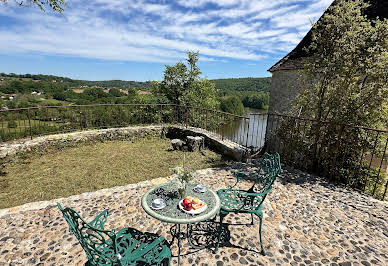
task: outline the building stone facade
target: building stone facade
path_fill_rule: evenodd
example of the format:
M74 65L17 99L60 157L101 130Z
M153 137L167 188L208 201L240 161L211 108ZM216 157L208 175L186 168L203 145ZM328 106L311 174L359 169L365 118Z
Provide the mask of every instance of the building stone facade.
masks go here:
M303 82L301 78L301 70L280 70L272 73L271 88L270 100L268 113L289 114L292 108L292 104L295 98L299 92L303 87Z

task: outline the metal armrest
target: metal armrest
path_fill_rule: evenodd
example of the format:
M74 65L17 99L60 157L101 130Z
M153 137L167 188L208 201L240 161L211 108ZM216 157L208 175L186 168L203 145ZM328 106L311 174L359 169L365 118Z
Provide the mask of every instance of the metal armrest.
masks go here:
M89 225L95 228L100 230L104 230L104 224L107 220L108 215L109 217L109 211L107 210L105 210L99 214L96 218L89 223Z
M267 192L260 193L256 193L241 191L241 192L240 194L248 196L252 196L254 197L259 196L263 196L267 194Z

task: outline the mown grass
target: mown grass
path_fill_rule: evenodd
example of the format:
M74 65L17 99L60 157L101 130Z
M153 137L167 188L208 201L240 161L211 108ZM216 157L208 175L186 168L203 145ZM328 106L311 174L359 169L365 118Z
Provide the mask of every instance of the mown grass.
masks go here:
M170 141L166 139L154 138L150 139L141 139L134 142L126 141L115 141L100 143L86 144L62 150L49 151L42 155L35 153L25 156L20 156L5 164L5 175L0 176L0 209L19 205L30 202L53 199L116 186L129 184L160 177L168 176L171 168L183 163L183 154L185 154L185 164L193 170L223 165L225 162L219 154L206 150L202 152L190 152L170 151Z

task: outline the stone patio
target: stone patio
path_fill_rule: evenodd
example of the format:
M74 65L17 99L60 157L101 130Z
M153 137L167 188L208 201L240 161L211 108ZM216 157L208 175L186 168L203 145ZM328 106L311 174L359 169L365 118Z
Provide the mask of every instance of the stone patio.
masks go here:
M388 203L339 187L334 187L323 180L291 169L282 171L265 203L264 209L263 240L268 256L261 256L259 252L257 219L254 226L236 225L229 225L230 238L215 255L209 249L197 250L190 250L186 240L183 244L181 261L183 265L336 265L388 265ZM140 205L141 196L153 186L167 180L157 179L136 184L93 192L50 201L33 203L0 211L0 265L85 265L86 256L75 238L69 231L64 219L55 204L58 200L63 206L74 208L88 221L95 217L102 210L109 209L111 214L106 225L106 229L119 229L123 227L133 227L142 231L158 233L171 240L170 230L171 224L162 223L146 215ZM200 181L215 190L233 183L234 179L232 170L236 168L250 168L243 164L235 164L229 167L199 170L198 175ZM250 223L250 215L228 215L226 219L227 223ZM173 255L177 253L176 240L172 247ZM176 256L171 264L176 266Z

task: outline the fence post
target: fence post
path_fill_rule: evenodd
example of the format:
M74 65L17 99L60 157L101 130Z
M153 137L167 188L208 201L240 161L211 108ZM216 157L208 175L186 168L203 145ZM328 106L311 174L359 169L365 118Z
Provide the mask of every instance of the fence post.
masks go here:
M82 126L82 111L78 112L80 113L80 129L81 131L83 127Z
M248 123L247 132L246 139L246 143L245 147L248 147L248 143L249 133L250 119L250 115L248 119L247 117Z
M388 179L385 186L385 188L384 193L382 199L384 202L386 194L388 186Z
M185 113L185 126L187 129L188 125L188 109L186 106Z
M220 124L222 125L222 141L224 141L224 134L225 132L224 131L225 123Z
M30 134L30 138L32 141L32 130L31 125L30 112L30 108L28 108L27 111L28 118L29 124Z
M374 196L377 188L377 183L378 185L381 170L385 156L387 148L388 143L388 139L387 138L386 142L383 155L382 155L379 168L378 174L377 174L375 183L374 188L372 194L372 196Z
M313 130L314 134L315 134L315 138L313 146L313 150L312 167L312 171L315 173L317 173L318 169L318 163L319 165L318 158L318 154L317 156L318 148L318 144L320 136L320 130L321 124L319 119L316 126ZM312 127L314 126L312 123Z
M207 130L208 122L208 110L206 110L205 124L205 130Z
M338 138L336 142L335 153L333 158L331 167L330 171L330 175L329 180L333 181L334 170L336 163L338 155L339 147L340 143L340 139L341 139L344 127L343 123L342 125L341 123L340 129L338 134Z
M163 105L160 105L160 112L159 121L159 125L161 125L163 120L163 110L162 112Z

